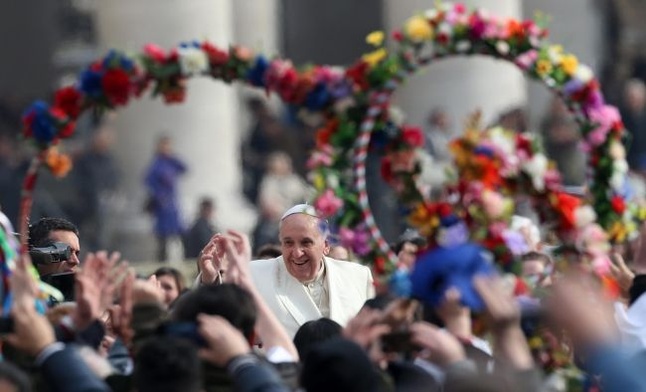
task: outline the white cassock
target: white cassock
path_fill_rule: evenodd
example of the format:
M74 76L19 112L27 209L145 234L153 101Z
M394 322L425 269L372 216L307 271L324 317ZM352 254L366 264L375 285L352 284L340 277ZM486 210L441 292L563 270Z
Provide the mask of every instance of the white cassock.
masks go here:
M272 259L251 261L250 268L255 285L269 307L277 317L291 337L295 335L299 327L308 321L317 319L326 316L343 326L359 312L366 300L374 297L374 289L372 276L369 268L356 263L341 261L325 257L325 266L321 291L313 292L317 288L302 283L288 273L282 256Z

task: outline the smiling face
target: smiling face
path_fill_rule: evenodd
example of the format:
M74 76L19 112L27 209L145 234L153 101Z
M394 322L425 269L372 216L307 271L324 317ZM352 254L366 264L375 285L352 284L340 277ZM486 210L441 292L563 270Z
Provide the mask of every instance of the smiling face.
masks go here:
M282 221L279 234L282 253L286 268L290 274L301 282L306 282L314 280L322 265L324 257L329 251L329 246L324 236L319 227L319 219L305 214L296 213L287 217Z

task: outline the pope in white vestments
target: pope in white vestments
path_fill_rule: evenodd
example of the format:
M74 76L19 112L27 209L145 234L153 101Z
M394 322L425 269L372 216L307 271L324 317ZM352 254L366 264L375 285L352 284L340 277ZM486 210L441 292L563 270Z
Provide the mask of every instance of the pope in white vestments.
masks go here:
M366 300L374 296L373 280L369 268L356 263L335 260L326 256L330 249L326 236L326 224L317 217L313 207L308 205L297 205L286 212L281 219L279 234L282 256L274 259L252 261L251 270L255 284L267 303L286 329L290 336L294 336L300 326L308 321L324 317L330 318L343 326L358 313Z

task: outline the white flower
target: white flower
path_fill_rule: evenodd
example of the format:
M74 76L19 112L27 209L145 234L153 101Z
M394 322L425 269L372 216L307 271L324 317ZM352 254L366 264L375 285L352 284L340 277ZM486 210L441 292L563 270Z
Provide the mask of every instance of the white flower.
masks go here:
M337 189L339 186L339 179L337 175L332 173L331 173L327 175L327 183L329 188L333 189Z
M502 127L495 127L489 131L489 137L492 143L499 149L508 157L515 155L515 140L510 137L509 136Z
M471 42L467 40L460 40L456 45L456 51L460 53L463 53L469 51L471 48Z
M179 62L182 75L187 76L200 74L209 70L209 63L208 56L201 49L193 47L178 48Z
M552 63L552 64L557 65L561 63L562 61L562 50L555 46L551 46L550 48L549 46L547 53L549 58Z
M584 64L579 64L579 65L575 74L576 79L577 79L584 83L588 83L593 77L593 73L591 69L587 66Z
M496 45L496 50L502 55L506 55L509 53L510 49L510 48L509 44L505 41L498 41Z
M620 159L622 160L618 160L614 161L613 166L613 171L616 173L620 173L624 174L628 173L629 169L629 166L626 160Z
M438 25L437 29L438 35L445 35L449 37L451 37L453 33L453 29L451 25L447 22L443 22Z
M545 184L544 177L548 167L548 161L544 154L534 154L534 156L523 164L522 170L526 172L531 178L534 186L536 190L540 192L544 190Z
M439 14L439 12L437 9L433 8L434 9L430 9L425 12L425 17L428 19L432 19L430 20L437 18Z
M397 126L401 126L404 123L406 115L405 114L400 108L391 106L389 108L389 117L392 122Z
M538 37L534 36L530 36L529 39L530 45L534 48L539 48L540 46L540 40Z
M589 205L585 205L579 207L575 209L574 214L575 221L575 225L577 228L581 228L595 222L597 217L595 212L593 208Z
M617 191L621 191L623 188L625 183L626 177L624 173L616 172L614 172L611 177L609 181L609 184L612 189Z

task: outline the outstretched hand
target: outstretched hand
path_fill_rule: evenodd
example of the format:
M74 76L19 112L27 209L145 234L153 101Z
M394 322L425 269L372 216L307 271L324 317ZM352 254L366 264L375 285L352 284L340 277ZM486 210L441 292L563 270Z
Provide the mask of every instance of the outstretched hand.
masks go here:
M215 283L218 279L222 280L222 273L226 271L228 266L225 256L224 236L218 232L210 240L200 253L198 259L198 264L201 275L201 282L205 284Z
M86 256L81 269L75 276L75 297L77 305L72 317L75 326L78 330L82 330L88 327L91 323L100 318L112 303L117 283L124 274L128 267L127 262L119 263L121 255L117 252L114 252L108 256L107 252L101 251L94 254L91 253Z

